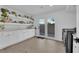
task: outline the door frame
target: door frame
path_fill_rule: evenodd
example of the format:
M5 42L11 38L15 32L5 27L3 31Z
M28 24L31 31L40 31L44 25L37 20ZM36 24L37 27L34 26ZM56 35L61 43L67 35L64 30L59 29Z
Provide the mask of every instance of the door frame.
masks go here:
M54 37L49 37L48 34L48 28L47 30L48 26L47 20L49 19L45 19L45 35L40 35L40 33L39 29L40 31L39 26L41 24L37 23L39 22L39 19L36 19L36 25L35 23L36 27L36 31L35 29L36 35L38 37L43 37L49 39L55 39L55 35Z

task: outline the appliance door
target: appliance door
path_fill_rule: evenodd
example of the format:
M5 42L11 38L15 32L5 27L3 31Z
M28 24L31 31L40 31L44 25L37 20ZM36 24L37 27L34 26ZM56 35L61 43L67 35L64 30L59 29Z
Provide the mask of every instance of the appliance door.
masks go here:
M69 31L68 31L65 39L65 43L66 53L72 53L73 51L73 36L71 32Z

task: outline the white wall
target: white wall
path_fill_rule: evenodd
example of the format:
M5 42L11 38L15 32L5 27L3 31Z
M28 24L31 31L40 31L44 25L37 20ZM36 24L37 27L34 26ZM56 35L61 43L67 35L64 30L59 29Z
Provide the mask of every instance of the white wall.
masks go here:
M62 29L65 28L71 28L76 27L76 13L74 12L72 12L64 10L65 11L62 10L60 11L59 11L52 13L39 16L42 17L46 19L47 17L52 16L54 17L55 21L55 40L62 41Z
M79 4L77 7L77 22L76 20L77 24L77 36L79 39Z
M1 8L4 6L0 5L0 9Z
M60 11L62 12L58 12L53 14L55 17L55 32L56 30L55 35L56 40L62 41L62 29L65 28L71 28L76 27L76 14L74 13L68 13L65 11Z

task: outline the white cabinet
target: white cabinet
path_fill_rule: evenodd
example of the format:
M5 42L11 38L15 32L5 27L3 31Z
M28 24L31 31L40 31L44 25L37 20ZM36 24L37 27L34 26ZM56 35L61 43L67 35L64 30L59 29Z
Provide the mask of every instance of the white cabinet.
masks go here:
M22 30L10 31L4 31L0 32L0 49L2 49L13 44L15 44L22 41L35 36L35 29L25 29L27 30Z
M73 53L79 53L79 43L76 43L74 40L73 42Z
M2 47L6 46L7 43L8 45L10 40L8 40L9 36L9 32L8 34L3 32L0 32L1 35L0 40L0 48L4 48Z

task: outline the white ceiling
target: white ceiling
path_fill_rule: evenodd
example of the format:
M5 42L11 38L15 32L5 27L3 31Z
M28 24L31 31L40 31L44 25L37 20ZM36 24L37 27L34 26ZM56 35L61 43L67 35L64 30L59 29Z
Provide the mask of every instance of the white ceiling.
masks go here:
M64 9L70 10L71 9L71 10L74 10L74 8L72 8L72 7L74 7L74 6L68 6L68 5L54 5L54 6L49 6L49 5L4 5L4 7L14 10L18 12L18 11L26 15L29 14L29 15L39 15L40 14L40 15L47 12L55 12L56 11L64 10ZM70 7L71 7L71 8Z

